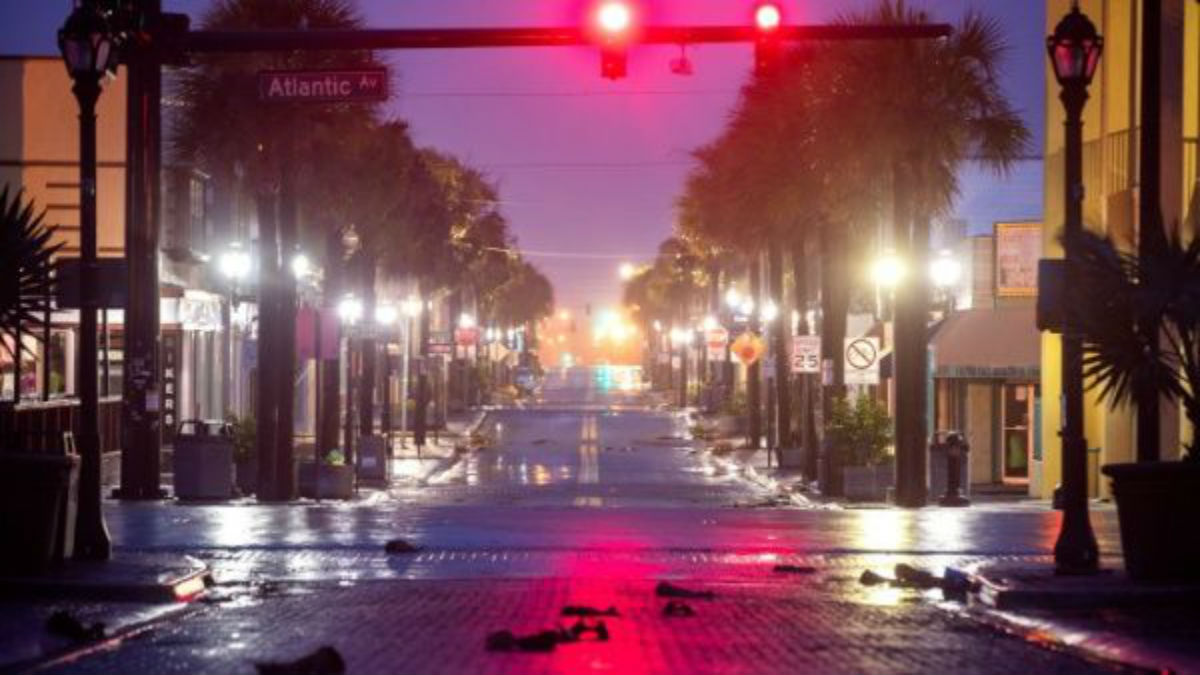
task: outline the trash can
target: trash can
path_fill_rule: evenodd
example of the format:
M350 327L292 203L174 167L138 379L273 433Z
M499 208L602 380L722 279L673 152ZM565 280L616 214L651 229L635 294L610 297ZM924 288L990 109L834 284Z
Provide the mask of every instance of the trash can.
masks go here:
M373 435L360 437L358 452L356 456L356 467L357 477L360 483L382 486L386 485L388 476L387 469L387 444L384 436Z
M958 445L955 451L959 453L959 485L961 494L966 495L969 491L969 462L967 458L968 447L960 432L950 431L940 431L935 433L934 441L929 448L929 500L934 501L941 500L946 494L949 475L950 456L953 446Z
M174 441L173 464L173 484L176 498L182 500L224 500L233 497L234 473L234 439L231 425L222 421L186 420L181 422Z

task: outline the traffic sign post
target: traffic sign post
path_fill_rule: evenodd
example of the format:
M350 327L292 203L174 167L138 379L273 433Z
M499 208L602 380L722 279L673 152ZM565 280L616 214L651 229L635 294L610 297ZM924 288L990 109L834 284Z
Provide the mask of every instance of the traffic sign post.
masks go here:
M821 369L821 353L820 346L821 340L820 336L808 335L793 336L793 344L791 356L791 372L797 374L818 374Z
M872 337L862 337L858 338L846 338L844 350L845 370L845 385L878 385L880 381L880 369L879 365L880 351L879 339Z

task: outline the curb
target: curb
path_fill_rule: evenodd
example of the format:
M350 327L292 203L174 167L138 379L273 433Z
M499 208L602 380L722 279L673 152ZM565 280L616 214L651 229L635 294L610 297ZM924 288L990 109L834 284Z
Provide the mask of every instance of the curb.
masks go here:
M150 580L128 579L123 580L78 578L59 576L21 577L0 577L0 596L7 598L28 598L60 600L76 600L102 602L125 602L150 604L188 602L197 598L213 583L212 572L208 566L193 558L184 556L189 569L160 571L162 567L146 566L152 572Z

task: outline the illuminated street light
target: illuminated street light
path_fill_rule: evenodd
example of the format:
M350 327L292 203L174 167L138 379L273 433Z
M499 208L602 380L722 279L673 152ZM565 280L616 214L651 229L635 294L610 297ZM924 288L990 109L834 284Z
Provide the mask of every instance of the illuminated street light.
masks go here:
M719 323L715 317L711 316L706 316L703 321L702 325L702 329L706 331L710 331L716 329L719 325Z
M779 310L777 305L773 301L769 300L763 306L760 314L760 318L763 322L768 323L772 322L777 318Z
M362 301L352 295L348 295L341 300L337 309L340 320L348 325L356 325L362 318L364 310Z
M233 281L240 281L245 279L249 276L252 266L250 255L239 244L235 244L219 255L217 267L222 276Z
M314 269L308 257L304 253L300 252L294 255L291 261L291 269L294 276L297 280L301 280L307 277L313 273Z
M559 312L558 316L560 320L565 321L569 321L571 317L571 313L568 309L564 309Z
M734 287L730 287L726 292L724 298L727 306L731 309L739 309L742 303L742 297L738 290Z
M391 326L399 319L399 312L395 306L383 304L376 307L375 312L375 322L381 326Z
M412 318L419 316L422 310L422 303L419 298L412 296L403 301L400 308L407 317Z
M633 278L638 273L636 268L632 263L626 262L621 264L618 271L621 279L627 281Z
M962 277L962 264L948 252L944 251L930 264L930 273L931 279L935 286L942 289L948 289L957 285Z
M687 344L690 340L691 332L685 329L676 328L672 328L669 334L671 342L676 346L682 346Z
M474 316L468 313L462 313L459 318L458 325L459 328L467 329L476 327L476 320Z
M872 268L872 278L877 285L886 288L895 288L904 278L908 274L904 261L894 254L889 253L882 256L876 260Z

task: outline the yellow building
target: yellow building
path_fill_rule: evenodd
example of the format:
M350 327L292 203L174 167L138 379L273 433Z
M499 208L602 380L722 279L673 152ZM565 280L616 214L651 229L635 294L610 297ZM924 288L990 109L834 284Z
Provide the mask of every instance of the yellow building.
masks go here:
M0 185L7 185L10 190L23 189L27 199L32 198L38 210L45 209L45 224L57 227L55 243L63 243L60 257L79 257L79 150L78 109L71 91L71 81L61 58L0 56ZM107 79L97 109L98 204L98 255L102 257L124 257L125 140L126 108L125 79ZM73 313L56 313L50 360L55 364L50 394L69 392L73 380L72 331L62 329L74 323ZM47 360L40 358L22 365L22 393L29 398L40 393L42 380L38 371ZM11 396L13 383L11 364L4 364L0 395ZM119 362L113 366L114 383L119 382ZM119 357L119 346L111 352Z
M1140 107L1141 2L1134 0L1081 0L1080 7L1096 25L1104 39L1104 51L1084 113L1083 175L1085 194L1083 209L1084 225L1132 246L1136 240L1138 213L1138 138ZM1183 0L1162 0L1161 51L1161 142L1162 208L1164 222L1173 227L1188 227L1197 173L1197 137L1200 121L1200 4ZM1048 498L1061 477L1060 409L1061 375L1060 341L1057 335L1042 333L1040 448L1032 464L1030 494ZM1044 247L1047 257L1061 257L1060 237L1063 218L1063 108L1058 99L1059 89L1047 60L1044 81L1046 97ZM1097 477L1097 466L1134 458L1135 417L1131 408L1111 409L1089 392L1085 400L1085 433L1089 447L1096 449L1090 463L1089 485L1093 495L1107 496L1107 485ZM1174 405L1163 407L1162 456L1178 457L1181 439L1191 434ZM1045 33L1050 34L1071 5L1070 0L1047 0Z

